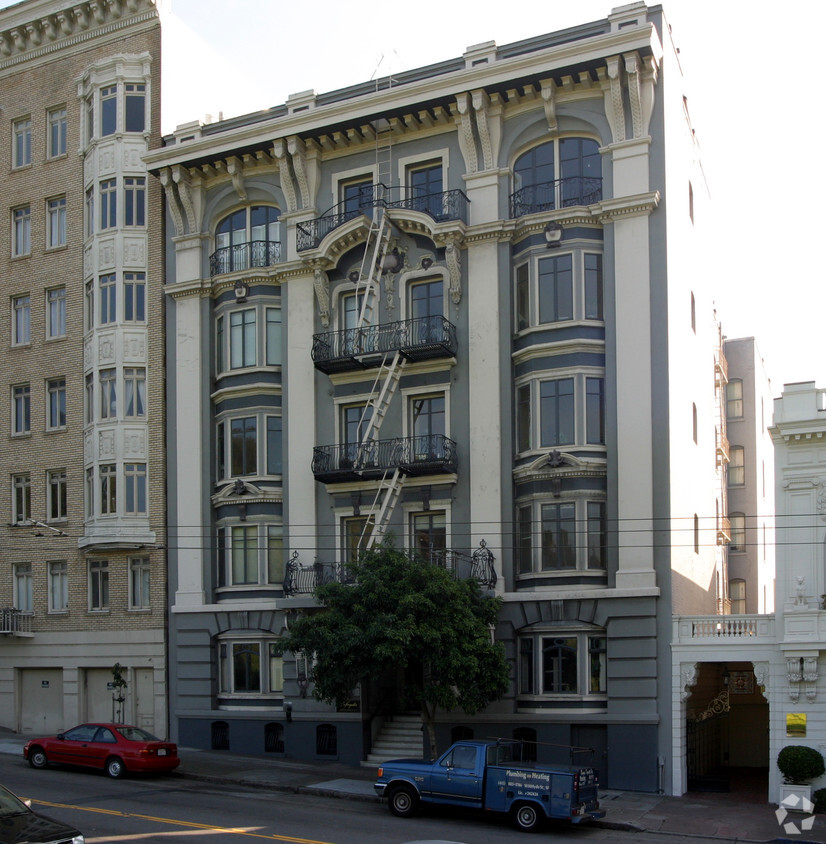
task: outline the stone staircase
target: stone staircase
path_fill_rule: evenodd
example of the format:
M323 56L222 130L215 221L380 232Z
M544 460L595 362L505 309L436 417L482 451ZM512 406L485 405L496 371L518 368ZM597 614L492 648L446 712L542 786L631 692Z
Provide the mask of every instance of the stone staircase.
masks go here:
M361 765L372 767L392 759L409 758L420 759L423 755L423 736L421 715L416 714L393 715L386 720L373 743L372 751Z

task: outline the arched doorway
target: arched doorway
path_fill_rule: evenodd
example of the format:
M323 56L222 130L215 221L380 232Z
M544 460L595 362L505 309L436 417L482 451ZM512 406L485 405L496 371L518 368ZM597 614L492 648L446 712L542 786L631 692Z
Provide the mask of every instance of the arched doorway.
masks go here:
M716 791L735 792L743 799L753 799L757 802L766 802L768 788L769 742L769 705L755 679L752 662L701 663L696 682L686 703L686 783L688 791Z

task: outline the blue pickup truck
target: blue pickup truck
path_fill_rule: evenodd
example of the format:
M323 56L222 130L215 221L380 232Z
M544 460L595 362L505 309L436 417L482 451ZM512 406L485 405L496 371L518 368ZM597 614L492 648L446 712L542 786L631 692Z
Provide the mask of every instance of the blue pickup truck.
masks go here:
M521 744L512 740L458 741L435 761L404 759L385 762L378 770L378 779L373 786L379 796L387 798L390 811L400 817L411 816L422 803L464 806L510 814L516 827L528 832L538 829L544 818L564 819L576 823L605 816L598 803L598 779L596 771L589 767L544 766L519 762L521 755Z

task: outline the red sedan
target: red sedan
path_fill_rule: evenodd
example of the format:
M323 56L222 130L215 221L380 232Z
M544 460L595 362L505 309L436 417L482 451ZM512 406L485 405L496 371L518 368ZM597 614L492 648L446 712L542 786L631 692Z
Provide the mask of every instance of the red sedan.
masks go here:
M129 772L169 772L180 764L176 744L162 741L139 727L108 723L91 723L77 726L54 737L32 739L23 747L23 754L33 768L44 768L53 763L90 767L104 770L109 777L118 778Z

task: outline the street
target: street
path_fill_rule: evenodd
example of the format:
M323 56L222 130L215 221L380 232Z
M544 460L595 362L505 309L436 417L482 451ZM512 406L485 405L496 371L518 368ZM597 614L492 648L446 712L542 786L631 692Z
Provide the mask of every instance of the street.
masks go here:
M87 844L134 841L179 841L196 839L205 844L239 844L239 839L248 838L304 844L405 844L409 842L449 842L453 844L511 844L519 835L505 818L447 809L428 810L414 819L403 820L393 817L383 804L219 785L173 776L112 780L99 773L56 768L34 771L21 759L6 755L0 757L0 781L24 798L31 798L33 809L77 826L85 833ZM589 827L549 826L540 838L552 836L557 842L632 841L633 833ZM675 836L646 835L647 842L675 841ZM684 844L708 839L678 838Z

